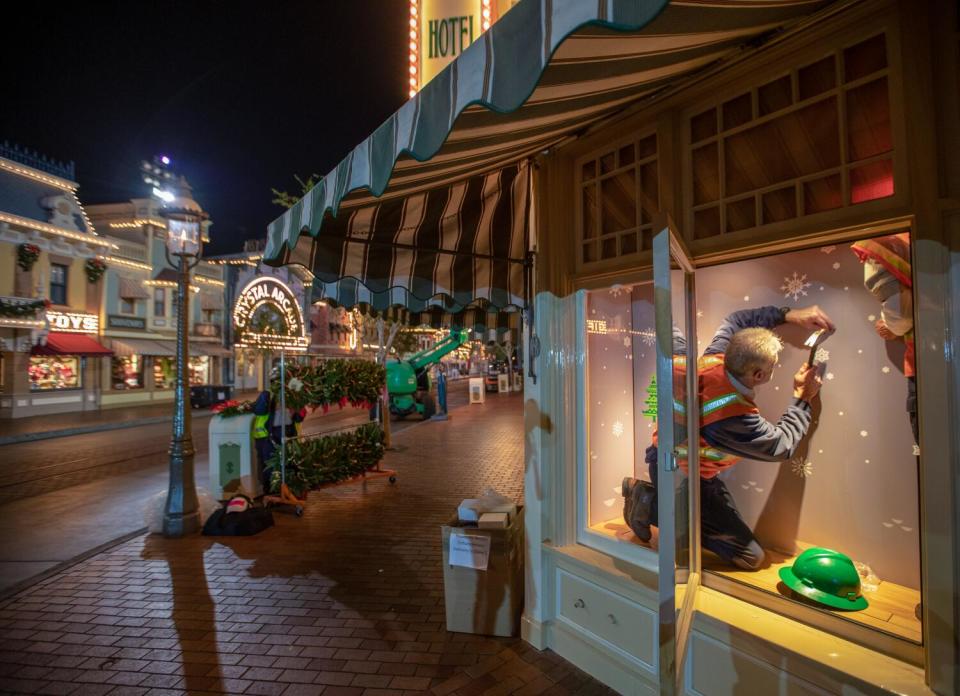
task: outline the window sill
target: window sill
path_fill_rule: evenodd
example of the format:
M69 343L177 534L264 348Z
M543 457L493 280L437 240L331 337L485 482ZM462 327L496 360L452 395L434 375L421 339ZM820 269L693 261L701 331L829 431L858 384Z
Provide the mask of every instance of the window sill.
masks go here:
M874 692L880 684L885 691L900 694L934 694L925 683L921 668L764 609L707 587L697 589L692 632L702 634L754 656L775 667L789 663L791 674L832 691L830 685L841 684L855 688L858 683L864 692Z

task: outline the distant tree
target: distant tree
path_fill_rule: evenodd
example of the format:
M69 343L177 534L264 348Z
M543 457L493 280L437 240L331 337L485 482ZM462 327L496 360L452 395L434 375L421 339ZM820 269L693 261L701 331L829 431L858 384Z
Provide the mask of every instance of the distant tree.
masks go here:
M300 187L300 194L292 194L286 191L282 191L275 188L270 188L273 195L272 203L288 209L292 207L310 191L321 179L320 175L313 173L305 182L295 173L294 178Z

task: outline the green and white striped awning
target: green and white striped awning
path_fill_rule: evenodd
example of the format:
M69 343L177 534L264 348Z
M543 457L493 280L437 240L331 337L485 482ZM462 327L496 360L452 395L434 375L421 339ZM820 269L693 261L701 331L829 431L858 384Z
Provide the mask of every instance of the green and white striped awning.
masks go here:
M522 0L356 148L299 202L269 226L265 260L272 265L299 263L310 269L321 283L331 284L350 277L370 292L373 304L411 303L419 310L436 303L456 313L478 297L499 307L521 304L524 293L507 284L516 274L480 272L450 276L437 272L451 266L447 259L496 257L489 245L464 243L464 237L485 228L460 226L458 215L439 215L426 222L383 225L363 224L356 228L346 220L376 220L386 205L402 211L424 205L416 197L428 196L442 211L464 187L457 183L494 175L505 192L503 172L524 171L523 162L535 154L737 52L754 40L828 4L830 0L587 0ZM509 239L503 248L512 248L517 239L517 224L502 224L491 232ZM484 211L495 216L507 201L516 214L517 197L501 196ZM522 225L521 236L525 243L527 217L501 214L501 218ZM506 253L503 263L522 265L523 260ZM367 263L373 253L379 256L377 263Z
M386 309L377 309L366 302L356 302L346 305L341 305L334 300L326 300L333 306L342 306L355 307L361 314L398 323L411 328L428 327L435 329L467 329L471 331L484 334L495 329L499 334L511 330L516 334L520 330L522 315L520 311L499 310L486 303L479 301L457 312L451 312L438 307L421 311L412 311L397 304Z

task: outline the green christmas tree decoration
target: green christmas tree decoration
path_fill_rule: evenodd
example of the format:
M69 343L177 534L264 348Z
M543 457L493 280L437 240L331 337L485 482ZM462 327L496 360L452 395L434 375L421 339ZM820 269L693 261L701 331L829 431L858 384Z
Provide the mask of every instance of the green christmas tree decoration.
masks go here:
M655 422L657 415L657 392L656 375L654 374L651 378L650 384L646 389L648 395L645 401L646 408L641 414Z

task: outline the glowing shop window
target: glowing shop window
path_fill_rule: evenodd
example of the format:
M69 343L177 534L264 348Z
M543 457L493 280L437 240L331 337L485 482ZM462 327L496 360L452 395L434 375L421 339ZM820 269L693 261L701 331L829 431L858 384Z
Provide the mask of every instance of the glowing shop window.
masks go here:
M67 389L75 389L81 387L81 375L80 358L76 356L44 356L42 357L31 357L28 369L31 391L43 391Z

